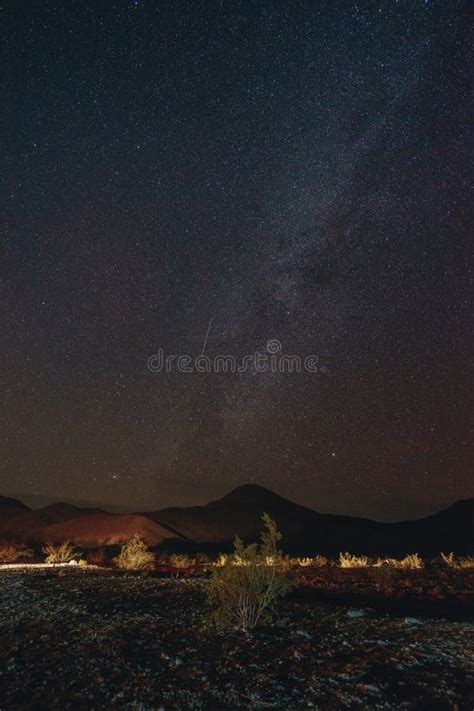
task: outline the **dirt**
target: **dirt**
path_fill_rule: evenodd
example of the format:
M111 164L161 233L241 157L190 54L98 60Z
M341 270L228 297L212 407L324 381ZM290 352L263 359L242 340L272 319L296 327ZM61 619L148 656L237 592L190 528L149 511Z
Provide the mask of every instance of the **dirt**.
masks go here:
M79 569L0 570L0 710L5 711L24 709L132 709L141 711L163 709L349 709L451 709L461 711L474 708L474 623L466 621L396 616L369 608L316 602L294 594L281 603L282 624L263 628L249 636L234 630L223 632L212 626L205 601L205 580L190 578L174 579L118 574L111 570Z

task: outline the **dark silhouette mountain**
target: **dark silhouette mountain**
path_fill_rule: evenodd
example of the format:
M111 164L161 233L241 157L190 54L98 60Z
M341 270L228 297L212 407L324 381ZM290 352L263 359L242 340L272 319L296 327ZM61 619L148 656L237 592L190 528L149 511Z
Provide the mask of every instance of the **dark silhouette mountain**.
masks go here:
M15 498L0 496L0 520L5 520L18 514L27 511L29 511L29 507L27 506L19 500Z
M216 501L212 501L207 504L206 508L253 508L264 505L270 505L276 508L288 509L289 500L262 486L255 484L246 484L238 487Z
M62 503L55 503L39 509L33 510L26 508L9 517L3 521L0 513L0 535L15 538L19 540L30 541L34 541L40 538L39 532L45 527L89 514L98 512L97 510L89 509L82 509L74 505Z
M261 516L264 511L272 515L283 535L283 543L286 550L302 553L326 552L335 553L344 550L369 553L414 552L437 553L442 550L467 551L474 545L474 499L459 502L446 510L423 519L392 524L377 522L366 519L320 513L292 502L263 487L249 484L239 487L225 496L204 506L168 508L144 514L156 522L168 526L184 537L200 544L229 544L236 534L248 540L257 538L261 529Z
M136 534L143 536L149 545L184 546L191 550L227 550L231 545L236 534L247 540L256 540L260 535L262 513L267 512L276 520L283 537L283 546L286 551L300 554L331 553L346 551L373 554L396 554L416 551L423 554L437 554L441 551L470 552L474 549L474 499L460 501L440 512L419 520L390 523L384 523L356 517L322 514L293 502L261 486L249 484L239 487L223 497L204 506L177 507L131 515L110 513L96 509L84 509L68 504L54 504L32 511L18 500L0 497L0 536L35 542L70 540L81 545L92 547L120 543Z
M136 507L121 505L111 505L106 502L98 501L93 498L89 499L76 498L70 499L57 498L57 497L38 494L34 494L18 491L20 492L10 492L8 496L18 500L24 504L27 508L35 510L43 508L52 504L69 504L81 509L90 509L108 511L114 513L135 513Z
M457 502L446 509L422 519L411 521L390 524L391 528L395 535L403 539L419 541L420 549L428 551L440 550L447 551L458 551L471 552L474 548L474 499L465 499Z

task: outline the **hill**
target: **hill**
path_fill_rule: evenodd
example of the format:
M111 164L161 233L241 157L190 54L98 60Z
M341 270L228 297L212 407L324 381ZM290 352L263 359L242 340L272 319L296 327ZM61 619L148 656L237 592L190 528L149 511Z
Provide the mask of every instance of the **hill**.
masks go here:
M66 521L95 512L93 509L82 509L74 505L62 503L57 503L35 510L31 510L26 507L22 510L7 518L3 518L0 512L0 536L3 536L31 542L42 540L40 536L40 531L48 526Z
M18 499L4 496L0 496L0 522L17 515L23 512L29 511L29 507L27 506Z
M42 541L56 543L68 540L74 544L91 548L102 546L122 544L136 535L141 536L149 546L157 546L165 541L177 538L169 529L143 516L134 514L130 515L108 514L102 512L83 515L79 517L47 526L39 531L39 536Z
M79 545L92 547L119 544L137 534L143 537L149 545L213 551L225 550L231 547L234 536L238 535L247 540L256 540L260 534L262 513L267 512L275 519L283 535L283 547L289 552L304 555L318 552L332 554L345 551L373 554L402 554L416 551L424 555L438 554L441 550L467 554L474 550L474 498L461 501L440 512L419 520L394 523L384 523L356 517L322 514L293 502L261 486L249 484L239 487L223 497L204 506L174 507L137 514L115 514L97 509L84 509L68 504L54 504L33 511L17 500L0 497L0 537L9 537L30 542L61 541L68 539Z
M243 485L222 498L200 507L170 508L144 514L156 522L170 527L182 536L199 544L218 545L222 548L237 535L249 540L257 537L261 529L261 515L264 510L275 518L283 535L286 550L304 554L317 552L336 553L343 550L371 553L402 553L416 550L426 553L437 553L441 550L449 550L467 552L472 548L474 539L474 499L459 502L446 510L423 519L392 524L377 522L360 518L323 514L292 502L259 485Z
M175 539L176 535L164 526L154 522L147 518L136 514L113 514L97 509L80 508L71 504L57 503L32 511L23 505L18 506L11 504L4 507L9 512L6 516L0 507L0 537L24 541L30 543L60 542L66 540L79 545L94 547L122 543L136 535L142 536L148 545L155 546L166 540Z

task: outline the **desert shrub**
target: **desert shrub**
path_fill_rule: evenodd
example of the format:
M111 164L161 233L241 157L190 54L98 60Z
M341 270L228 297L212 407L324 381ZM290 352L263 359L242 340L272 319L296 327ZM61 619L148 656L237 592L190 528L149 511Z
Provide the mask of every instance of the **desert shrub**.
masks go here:
M420 569L424 567L424 563L419 554L415 553L406 555L403 559L399 560L395 559L390 559L390 563L394 568L403 569Z
M74 546L68 541L58 544L48 543L42 548L42 552L46 555L45 562L52 564L60 564L69 563L79 554Z
M453 552L447 554L443 553L440 554L442 561L452 569L465 569L474 568L474 556L469 556L456 558Z
M170 555L169 561L169 565L175 569L175 573L176 577L179 577L180 572L192 566L193 564L193 560L185 554L175 554Z
M356 568L365 567L369 565L369 558L366 556L357 556L346 552L344 553L341 552L339 555L339 566L342 568Z
M456 568L457 566L457 561L456 561L454 553L452 552L446 554L442 552L440 556L443 562L447 565L452 568Z
M459 558L457 562L458 562L458 567L462 569L473 568L474 568L474 558L473 554L468 556Z
M323 555L317 554L319 555L314 556L312 560L314 562L312 563L314 567L322 567L327 566L329 562L327 558Z
M184 554L172 554L169 559L169 564L173 567L179 569L189 568L193 562L190 557Z
M207 566L209 565L211 561L208 555L202 552L198 552L196 556L196 563L201 566Z
M212 564L213 567L224 567L226 563L229 556L226 554L220 554L218 557Z
M253 543L246 546L239 537L235 537L233 553L225 557L223 565L214 568L208 586L208 600L213 610L213 619L219 627L235 627L247 632L253 629L260 623L268 623L275 619L277 612L276 607L277 601L291 589L291 582L286 564L282 564L283 556L276 546L281 538L275 522L265 513L262 518L264 526L260 544Z
M33 551L27 547L25 543L2 540L0 543L0 563L14 563L21 559L30 558L33 556Z
M291 566L302 567L323 567L327 565L329 561L325 556L319 554L313 557L298 557L289 559Z
M292 558L290 563L294 566L303 567L311 567L313 564L313 559L310 557L298 557L296 558Z
M155 562L155 555L149 550L145 541L138 535L136 535L125 543L122 547L118 556L113 559L117 567L123 570L147 570L152 569Z
M389 566L396 569L420 569L424 567L423 559L416 553L407 555L402 559L396 559L392 558L378 559L374 565L377 568Z

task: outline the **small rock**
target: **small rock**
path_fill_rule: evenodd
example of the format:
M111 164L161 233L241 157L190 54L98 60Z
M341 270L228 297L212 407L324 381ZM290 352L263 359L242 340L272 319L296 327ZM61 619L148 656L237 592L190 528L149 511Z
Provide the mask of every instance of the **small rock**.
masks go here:
M380 693L380 689L376 686L368 684L366 684L362 685L362 687L365 692L371 694L378 694Z
M365 611L360 609L359 610L353 609L355 610L348 610L347 615L348 617L353 618L361 618L366 616L366 612Z
M302 630L297 630L296 633L299 636L309 640L310 638L311 640L311 635L308 633Z

